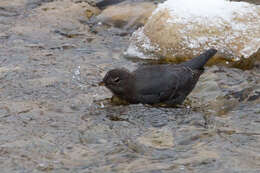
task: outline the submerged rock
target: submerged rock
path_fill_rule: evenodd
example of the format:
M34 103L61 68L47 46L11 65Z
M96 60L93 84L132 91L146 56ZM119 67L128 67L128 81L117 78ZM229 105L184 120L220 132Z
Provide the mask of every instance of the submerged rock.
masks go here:
M131 56L136 56L150 58L154 58L161 57L168 58L174 61L182 61L187 58L189 59L209 48L213 47L219 50L219 52L211 62L215 64L221 62L226 63L230 62L238 67L245 68L251 67L255 59L260 59L260 7L256 5L243 2L229 2L225 0L213 0L209 1L205 0L198 0L195 5L191 0L185 0L181 1L177 0L169 0L160 5L159 5L144 27L136 31L132 36L132 42L127 52Z
M160 149L164 149L171 148L174 146L173 140L174 142L173 135L170 129L166 128L161 128L163 129L152 129L146 134L145 134L137 139L140 143L145 145L146 146L152 147Z

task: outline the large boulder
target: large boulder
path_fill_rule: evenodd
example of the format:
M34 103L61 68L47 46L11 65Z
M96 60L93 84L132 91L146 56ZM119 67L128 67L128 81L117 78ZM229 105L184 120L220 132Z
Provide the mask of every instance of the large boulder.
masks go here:
M132 41L127 53L136 56L155 58L161 57L168 58L175 61L181 61L192 58L207 49L213 47L214 47L220 51L211 62L215 64L221 62L245 68L251 67L255 59L260 59L260 6L243 2L231 2L224 0L196 0L196 4L191 0L167 0L167 1L159 5L147 22L145 26L136 31L132 36Z

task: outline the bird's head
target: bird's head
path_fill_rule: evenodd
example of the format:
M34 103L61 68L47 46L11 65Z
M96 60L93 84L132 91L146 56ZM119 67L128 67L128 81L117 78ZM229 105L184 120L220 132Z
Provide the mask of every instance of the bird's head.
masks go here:
M126 94L130 92L131 86L133 81L132 80L132 74L128 71L125 69L114 69L109 71L108 71L102 81L102 82L98 83L100 84L98 85L105 86L115 94L118 95L122 95Z

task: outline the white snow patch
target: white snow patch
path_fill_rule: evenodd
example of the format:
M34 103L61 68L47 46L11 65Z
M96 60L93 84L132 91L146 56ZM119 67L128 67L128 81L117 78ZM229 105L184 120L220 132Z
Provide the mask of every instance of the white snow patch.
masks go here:
M140 29L133 34L133 35L135 34L138 41L142 40L141 41L142 47L147 50L156 50L156 47L151 45L151 42L149 38L144 34L143 29L144 28L140 28Z
M146 57L137 47L136 45L132 44L131 43L126 51L125 53L124 51L124 55L132 57L141 57L145 59L147 59L144 57Z
M136 39L134 43L132 42L129 46L127 50L124 54L131 57L139 57L143 59L153 59L155 58L151 56L153 55L146 55L141 51L139 49L136 45L136 44L140 44L141 47L145 50L153 51L161 49L158 47L160 46L152 46L150 39L144 34L143 29L144 28L139 28L138 30L133 33L133 37Z
M258 51L260 51L260 38L256 38L254 39L253 39L249 45L254 45L254 48L253 46L249 46L245 47L240 51L241 53L244 57L244 58L248 58L248 55L251 55L257 52Z
M231 2L227 0L172 0L167 0L167 1L159 5L158 7L153 14L155 14L159 11L167 9L169 11L170 15L175 16L175 17L168 20L168 22L173 23L184 23L192 21L193 18L193 22L197 22L204 23L208 21L212 21L217 22L218 18L226 21L229 22L235 17L233 16L242 16L245 14L252 13L252 17L256 16L255 11L255 5L250 4L245 2ZM177 19L176 16L180 16Z

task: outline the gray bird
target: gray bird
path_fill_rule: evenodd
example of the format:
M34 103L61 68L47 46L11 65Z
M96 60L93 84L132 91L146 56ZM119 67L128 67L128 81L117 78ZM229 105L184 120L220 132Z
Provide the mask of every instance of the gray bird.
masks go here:
M185 99L195 86L200 76L204 71L204 66L210 58L216 54L217 50L213 49L209 49L200 55L186 62L179 64L147 65L139 67L135 71L131 72L125 69L115 69L108 71L103 80L100 84L105 86L116 96L130 103L135 104L139 103L148 104L156 104L160 103L165 104L171 106L182 104Z

